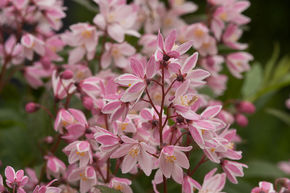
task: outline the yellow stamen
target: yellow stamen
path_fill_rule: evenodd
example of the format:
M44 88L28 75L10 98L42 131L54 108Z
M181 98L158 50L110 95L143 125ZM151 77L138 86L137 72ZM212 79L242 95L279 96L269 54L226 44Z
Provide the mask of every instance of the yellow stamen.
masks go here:
M194 32L194 35L200 38L204 36L205 34L203 30L202 32L202 30L198 28L198 30L197 28Z
M86 153L84 152L78 152L77 150L76 154L80 156L85 156Z
M137 148L132 148L129 152L128 154L133 157L133 158L138 156L139 152L139 149Z
M81 35L85 38L90 38L92 35L92 31L87 30L83 30L85 31L82 31Z
M171 163L175 163L173 162L177 159L176 158L173 154L172 156L166 156L166 161L170 162Z
M224 12L220 14L220 19L223 19L221 20L226 21L228 16L227 17L227 13L225 12Z
M121 123L121 125L120 126L122 131L124 131L129 123Z

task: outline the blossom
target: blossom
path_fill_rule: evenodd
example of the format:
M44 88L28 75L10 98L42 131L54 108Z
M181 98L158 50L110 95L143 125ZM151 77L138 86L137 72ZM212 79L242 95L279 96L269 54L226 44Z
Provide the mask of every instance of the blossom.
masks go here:
M259 187L256 187L251 190L251 193L258 193L263 192L272 193L276 193L276 192L273 188L273 184L269 182L264 181L260 181L262 182L259 182Z
M181 184L183 179L183 173L182 168L188 169L190 165L188 160L184 152L185 151L189 151L193 148L191 146L185 147L169 145L169 146L164 147L161 152L159 159L159 163L160 169L163 174L166 178L170 178L172 176L173 178L176 182Z
M222 167L227 176L227 177L232 183L237 184L238 182L236 178L237 176L242 177L244 176L243 169L243 167L247 168L248 166L244 164L232 161L224 160L222 163Z
M152 157L149 153L153 154L154 152L155 154L155 149L152 147L143 142L138 142L138 141L125 136L120 137L124 143L115 151L113 153L110 158L119 158L124 156L124 158L121 166L122 172L123 173L127 173L131 171L138 161L139 166L144 172L148 177L151 173L153 166Z
M158 61L163 61L161 60L167 61L171 58L178 58L182 55L189 50L192 45L193 41L189 41L178 46L175 46L175 42L177 34L176 30L172 30L166 38L165 41L162 35L159 30L159 32L157 38L157 45L158 45L157 49L155 53L155 60ZM174 66L172 66L176 63L169 63L169 68L177 68Z
M183 0L170 0L169 2L172 9L173 9L173 13L178 14L176 15L181 15L189 13L191 13L197 10L197 5L192 2L188 2Z
M99 5L100 9L100 13L96 15L93 21L101 30L107 31L108 34L111 38L120 43L124 41L125 34L133 35L139 37L139 33L136 31L132 29L135 22L137 18L137 10L131 5L126 5L125 1L119 3L116 1L111 1L95 0L95 2Z
M5 188L3 182L3 178L0 174L0 192L4 192L5 190Z
M61 160L54 156L45 156L46 161L47 159L46 167L46 171L47 169L46 173L49 179L51 175L55 177L55 178L59 178L60 174L64 175L65 169L66 171L66 167L65 165Z
M110 182L110 187L111 187L122 192L123 193L133 193L132 189L130 188L131 182L131 181L125 178L121 178L113 177Z
M7 186L11 188L15 188L16 185L17 191L17 192L22 193L24 193L23 187L27 184L28 180L28 177L26 176L24 176L24 171L22 170L18 170L15 174L15 170L10 166L8 166L5 168L5 172L6 182Z
M183 179L182 188L182 192L185 193L194 193L194 190L197 189L201 189L201 185L196 181L189 176L185 176Z
M72 171L73 172L69 175L68 180L72 182L76 181L80 181L80 191L81 193L85 193L89 191L97 182L95 169L91 166L87 166L79 168L78 168Z
M45 49L44 42L31 34L25 34L21 39L21 43L23 46L24 55L27 59L32 60L33 58L33 52L35 52L40 55L43 56L45 53Z
M115 82L123 86L125 86L129 87L122 96L121 99L122 102L133 102L133 101L137 102L140 98L148 84L150 83L150 79L153 78L156 73L156 65L154 60L152 56L146 64L145 64L135 58L131 58L130 61L130 65L132 70L134 74L124 74L120 76L115 79Z
M74 141L65 147L63 150L68 156L68 160L70 164L72 164L79 161L80 168L85 166L89 163L92 163L92 153L90 145L87 141Z
M101 59L101 64L102 68L107 68L112 63L112 59L114 61L113 63L118 67L122 68L126 68L128 65L128 57L134 55L136 50L135 49L135 48L126 42L125 42L118 44L106 43L105 48L105 52L102 54Z
M247 44L242 44L237 42L237 40L241 37L242 33L242 30L238 28L238 26L234 24L229 24L226 29L223 35L223 42L229 47L233 49L243 50L247 48Z
M242 78L242 77L241 73L246 71L250 70L249 61L253 60L253 56L248 53L244 52L237 52L235 53L234 53L227 55L226 60L227 65L229 69L233 76L234 76L237 78Z
M83 135L88 125L86 118L82 111L75 109L69 108L68 110L61 108L58 112L55 120L54 127L55 131L57 131L61 133L63 133L63 127L65 127L66 128L68 132L64 137L64 138L69 139L76 139Z
M61 188L53 187L51 185L52 183L56 181L57 180L54 180L52 181L46 185L37 185L33 191L33 193L61 193L62 189L61 191Z
M87 59L91 59L93 58L95 54L95 50L98 43L98 37L99 35L96 30L95 26L85 23L80 23L70 26L71 32L66 32L62 37L63 41L67 44L76 48L70 51L68 60L70 64L74 64L80 61L85 55L87 52Z
M217 193L221 193L221 192L224 187L226 180L226 175L225 173L219 174L215 174L217 168L215 168L205 175L203 183L200 189L199 188L199 192L208 192Z

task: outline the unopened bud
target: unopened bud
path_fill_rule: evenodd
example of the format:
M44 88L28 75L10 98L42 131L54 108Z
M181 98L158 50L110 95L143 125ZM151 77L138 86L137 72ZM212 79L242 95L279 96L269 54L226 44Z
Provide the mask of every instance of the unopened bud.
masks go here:
M238 125L240 125L242 127L246 127L248 124L248 120L246 116L242 114L237 114L235 117L235 119Z
M32 113L36 112L39 108L40 107L39 104L32 102L28 102L30 103L27 103L25 107L25 111L28 113Z
M238 103L237 106L237 110L242 113L245 113L250 114L254 113L256 109L253 103L252 103L248 101L242 101Z
M94 106L93 100L89 97L86 96L82 98L82 102L84 107L89 110L93 110L92 109Z
M70 70L65 70L65 71L61 73L61 78L64 79L68 80L69 79L73 78L73 72Z

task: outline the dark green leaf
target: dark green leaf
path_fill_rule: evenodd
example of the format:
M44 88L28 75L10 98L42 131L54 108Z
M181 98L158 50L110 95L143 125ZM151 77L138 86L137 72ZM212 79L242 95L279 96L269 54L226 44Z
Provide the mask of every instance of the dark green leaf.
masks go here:
M290 126L290 114L287 113L276 109L267 109L266 112L278 118L284 122L288 125Z
M257 92L261 85L263 77L262 70L261 66L259 64L255 63L252 67L252 69L248 72L247 72L244 83L242 89L242 93L244 98L246 99L253 95Z
M99 186L95 186L102 192L100 193L122 193L118 190L114 189L104 186L98 185Z

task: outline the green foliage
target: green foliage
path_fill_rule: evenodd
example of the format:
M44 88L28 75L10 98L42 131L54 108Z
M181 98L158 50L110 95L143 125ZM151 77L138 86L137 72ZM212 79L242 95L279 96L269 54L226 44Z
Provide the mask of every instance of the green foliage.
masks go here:
M97 187L101 192L102 193L122 193L120 191L115 189L109 188L105 186L98 185Z

